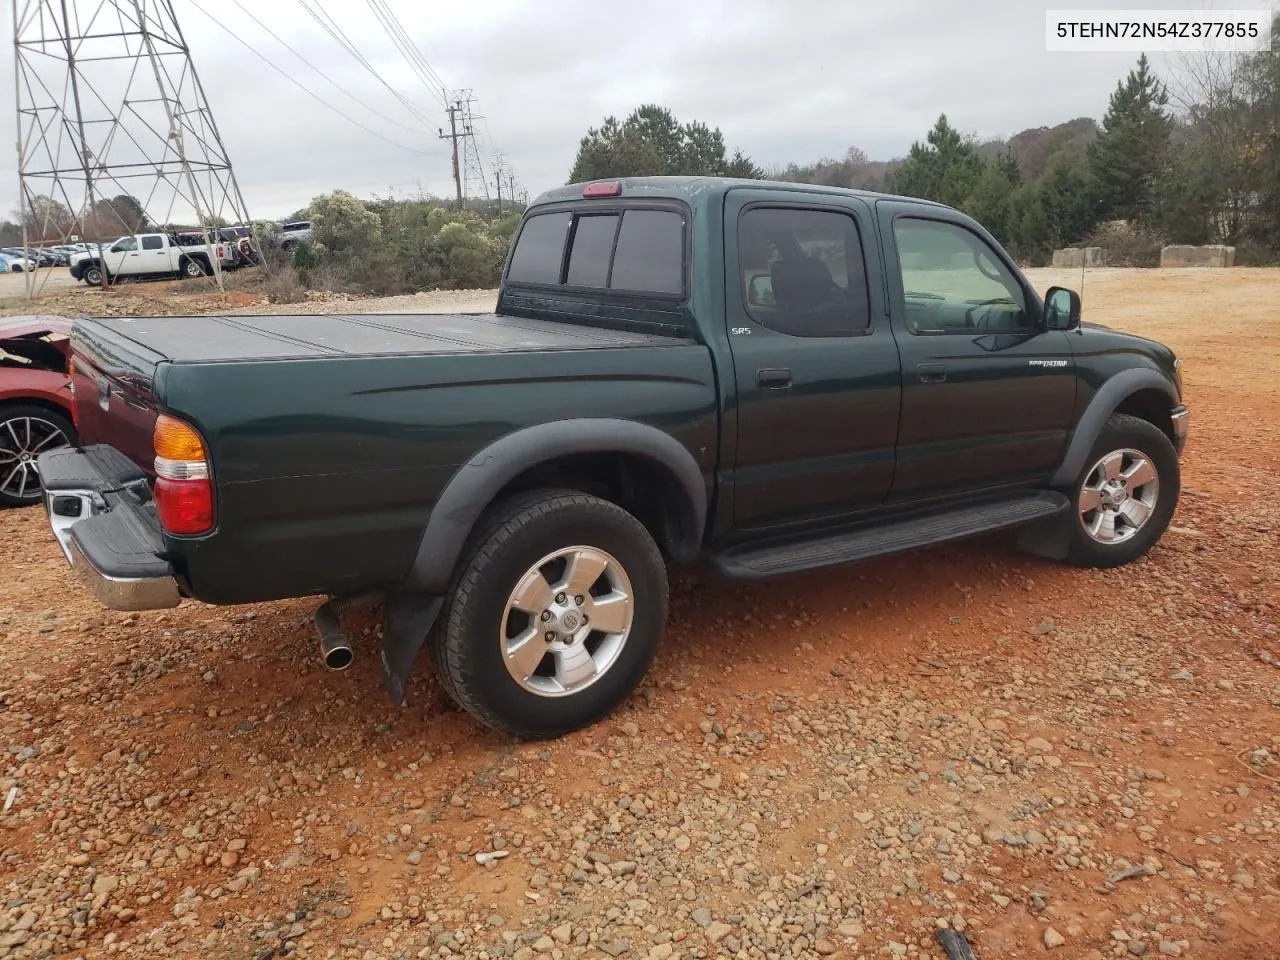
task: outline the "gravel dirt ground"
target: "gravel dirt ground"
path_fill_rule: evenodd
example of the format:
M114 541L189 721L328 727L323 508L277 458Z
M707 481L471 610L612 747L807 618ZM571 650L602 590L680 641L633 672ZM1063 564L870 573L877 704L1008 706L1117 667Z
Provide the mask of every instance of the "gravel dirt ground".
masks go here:
M1119 571L1081 571L1022 556L1001 536L766 585L730 586L690 573L674 583L669 636L644 687L609 721L552 743L508 743L448 706L424 666L403 709L390 706L379 688L374 617L349 621L367 638L352 670L331 675L319 663L309 600L219 610L188 602L171 612L124 615L98 609L74 583L38 509L0 513L0 789L13 803L0 817L0 957L196 956L211 958L757 958L943 958L934 930L964 930L981 959L1032 957L1276 958L1280 933L1280 607L1280 271L1091 271L1085 279L1086 317L1168 342L1183 355L1193 420L1181 505L1167 536L1145 560ZM450 309L447 295L397 299L390 309ZM1080 276L1032 270L1039 286ZM384 309L364 300L327 309ZM491 293L462 298L486 310ZM477 851L508 854L481 866Z

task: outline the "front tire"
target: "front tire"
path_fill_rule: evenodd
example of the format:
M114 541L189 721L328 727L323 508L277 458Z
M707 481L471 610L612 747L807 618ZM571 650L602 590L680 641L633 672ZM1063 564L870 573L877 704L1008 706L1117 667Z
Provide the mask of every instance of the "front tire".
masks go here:
M1180 491L1180 463L1171 442L1157 426L1138 418L1117 413L1107 421L1074 488L1068 561L1081 566L1108 568L1130 563L1146 554L1165 532L1174 514Z
M664 561L650 534L635 517L611 502L571 490L539 490L513 497L491 510L472 536L453 585L442 622L429 641L430 655L443 687L456 702L487 726L509 735L531 740L557 736L589 725L611 712L635 689L647 671L664 632L668 605L668 585Z
M104 277L102 269L96 266L92 266L85 269L82 274L82 278L85 283L90 286L98 286L102 285Z

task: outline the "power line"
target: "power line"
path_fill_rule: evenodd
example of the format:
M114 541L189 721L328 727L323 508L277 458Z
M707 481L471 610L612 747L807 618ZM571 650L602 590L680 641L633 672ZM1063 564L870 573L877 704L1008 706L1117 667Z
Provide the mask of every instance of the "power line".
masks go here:
M251 11L244 7L240 0L231 1L248 17L329 84L370 113L409 132L417 134L424 134L428 131L421 127L411 127L391 117L387 116L357 97L326 74L263 22Z
M404 145L383 135L352 117L313 92L310 88L296 79L251 45L200 5L201 0L193 0L191 6L216 24L234 38L243 46L287 80L313 99L344 119L379 139L402 150L426 156L433 155L431 151L422 150Z
M427 89L440 95L447 108L448 102L448 87L427 61L406 30L402 23L384 0L367 0L368 5L380 22L388 35Z
M428 118L410 101L392 87L361 53L342 28L324 9L317 0L315 11L308 5L308 0L298 0L299 6L351 55L380 83L416 117L425 124L430 124Z

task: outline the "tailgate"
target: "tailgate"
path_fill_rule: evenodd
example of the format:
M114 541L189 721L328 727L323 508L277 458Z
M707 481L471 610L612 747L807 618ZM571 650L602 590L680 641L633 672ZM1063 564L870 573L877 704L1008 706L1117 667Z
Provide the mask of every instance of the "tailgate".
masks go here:
M71 339L72 361L72 384L76 425L83 445L105 444L112 446L149 474L154 470L153 432L157 411L153 388L155 373L164 356L92 320L79 320L74 326Z
M107 446L89 446L81 448L61 448L43 453L38 461L43 489L43 500L52 531L78 579L108 608L118 610L145 610L172 607L180 603L180 592L164 550L163 536L146 475L117 451Z

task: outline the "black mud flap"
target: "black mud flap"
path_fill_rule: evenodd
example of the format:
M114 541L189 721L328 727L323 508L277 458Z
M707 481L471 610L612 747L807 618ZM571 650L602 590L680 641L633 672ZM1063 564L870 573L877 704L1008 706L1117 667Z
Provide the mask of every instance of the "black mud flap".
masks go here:
M406 692L413 665L443 606L444 597L410 590L394 590L387 595L381 653L382 672L384 688L395 704L406 706Z
M1017 546L1023 552L1046 559L1058 561L1065 560L1069 553L1070 547L1071 523L1075 522L1075 518L1069 514L1062 514L1026 524L1019 532Z

